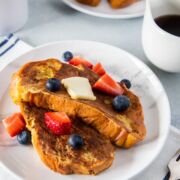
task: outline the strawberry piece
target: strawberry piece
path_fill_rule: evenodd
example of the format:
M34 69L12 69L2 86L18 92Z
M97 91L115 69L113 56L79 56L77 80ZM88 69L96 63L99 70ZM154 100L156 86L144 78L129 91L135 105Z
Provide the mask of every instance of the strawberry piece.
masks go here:
M9 117L6 118L2 121L5 128L8 133L11 137L13 137L17 135L25 129L25 122L23 117L21 113L15 113Z
M116 96L117 95L122 95L124 92L123 88L114 80L107 74L104 74L93 86L93 88L97 89L106 93L109 94Z
M45 121L46 126L51 130L51 132L57 135L67 135L71 133L72 123L68 116L67 117L66 113L62 112L46 112L45 115L44 119Z
M100 76L104 75L106 72L103 67L101 63L97 63L92 69L92 71L93 71L99 75Z
M93 64L85 59L81 57L77 56L73 58L69 61L69 64L76 66L80 65L81 64L85 65L86 67L91 68L93 67Z

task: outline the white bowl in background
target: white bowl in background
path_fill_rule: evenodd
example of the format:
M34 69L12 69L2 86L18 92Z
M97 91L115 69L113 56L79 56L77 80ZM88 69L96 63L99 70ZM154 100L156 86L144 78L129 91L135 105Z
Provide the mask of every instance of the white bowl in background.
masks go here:
M28 18L28 0L0 0L0 36L15 32L16 31L22 27L26 22Z

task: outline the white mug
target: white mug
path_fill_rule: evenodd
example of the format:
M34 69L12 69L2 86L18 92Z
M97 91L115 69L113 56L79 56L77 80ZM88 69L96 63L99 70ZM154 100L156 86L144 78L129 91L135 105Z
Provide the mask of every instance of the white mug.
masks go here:
M22 27L26 22L28 17L28 1L26 0L0 0L0 36L15 32L16 31Z
M142 42L145 53L149 60L155 65L159 68L165 71L172 72L180 72L180 37L171 34L165 31L158 26L154 20L157 17L164 15L170 15L179 14L180 16L180 0L147 0L142 32Z

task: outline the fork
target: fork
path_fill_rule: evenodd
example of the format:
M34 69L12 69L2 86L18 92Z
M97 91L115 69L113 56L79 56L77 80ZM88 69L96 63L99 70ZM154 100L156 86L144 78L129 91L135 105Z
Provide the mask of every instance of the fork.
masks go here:
M179 180L180 178L180 148L175 155L170 161L168 165L169 171L163 180Z

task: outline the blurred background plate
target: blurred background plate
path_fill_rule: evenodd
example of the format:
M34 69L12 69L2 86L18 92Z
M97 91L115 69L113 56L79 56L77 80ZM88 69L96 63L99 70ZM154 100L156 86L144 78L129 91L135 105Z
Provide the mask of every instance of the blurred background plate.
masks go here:
M141 0L129 6L123 8L117 9L112 9L107 1L103 0L97 7L93 7L81 4L77 2L75 1L77 0L63 0L63 2L67 4L69 6L81 12L91 15L99 17L115 19L123 19L134 18L139 17L144 15L145 7L145 0Z

